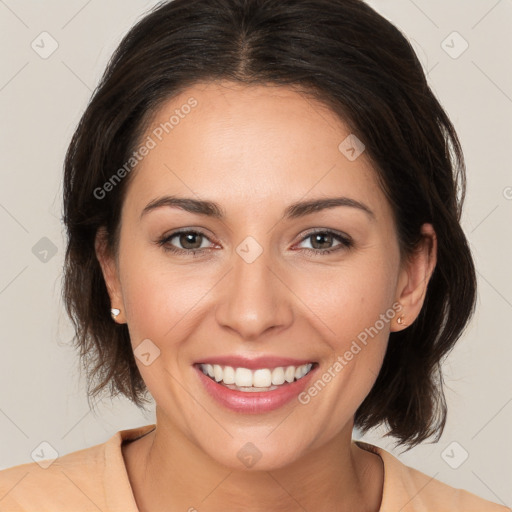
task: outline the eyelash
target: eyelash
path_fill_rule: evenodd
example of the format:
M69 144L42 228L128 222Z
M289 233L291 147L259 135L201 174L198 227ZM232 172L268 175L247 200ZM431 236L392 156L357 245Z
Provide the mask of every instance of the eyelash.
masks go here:
M333 235L333 238L341 242L340 244L329 249L324 250L318 249L302 248L303 251L314 256L320 256L333 253L342 249L343 248L348 249L352 248L354 244L351 238L331 230L318 230L316 231L310 232L302 238L300 242L302 242L311 237L318 234L322 234ZM179 230L165 236L156 242L157 244L162 247L165 251L177 254L185 255L192 255L192 257L199 257L205 249L179 249L169 244L170 240L181 234L193 234L202 236L209 240L209 238L203 233L199 231L185 229L183 230Z

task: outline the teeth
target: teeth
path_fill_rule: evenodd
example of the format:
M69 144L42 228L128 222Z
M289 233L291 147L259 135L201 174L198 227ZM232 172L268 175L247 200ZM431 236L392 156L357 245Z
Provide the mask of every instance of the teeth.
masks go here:
M282 367L278 367L273 370L271 376L271 381L273 385L279 385L284 383L285 381L285 372Z
M236 387L253 388L267 388L284 384L285 382L290 383L303 377L312 369L312 362L298 367L293 366L279 367L272 369L265 368L263 369L251 370L243 367L235 368L228 366L205 364L201 364L200 367L204 374L209 376L217 382L221 382L233 389Z
M295 367L291 366L288 366L285 371L284 373L285 375L285 380L290 383L294 381L295 375Z
M253 385L253 380L252 371L248 369L244 368L237 368L235 372L235 385L240 387L243 386L247 387Z
M223 379L224 384L234 384L235 382L235 371L232 367L226 366L223 371Z
M223 371L221 366L217 365L213 365L213 367L214 377L217 382L221 381L223 378Z

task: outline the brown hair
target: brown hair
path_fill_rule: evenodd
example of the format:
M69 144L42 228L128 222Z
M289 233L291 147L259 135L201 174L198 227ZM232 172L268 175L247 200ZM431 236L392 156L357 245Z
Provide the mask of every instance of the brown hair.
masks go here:
M476 281L474 265L468 244L459 222L465 193L465 169L461 148L452 123L430 89L421 66L409 42L398 29L360 0L176 0L159 4L130 30L117 48L75 132L66 155L64 181L64 219L68 235L63 292L66 308L76 327L75 342L88 377L90 399L109 385L111 396L122 394L142 408L147 401L147 390L136 365L126 325L118 325L110 319L110 301L93 244L99 227L107 228L109 249L116 252L121 208L131 173L101 199L96 192L129 158L140 139L146 122L160 105L195 83L221 79L248 84L273 84L297 88L331 108L363 143L394 214L402 256L410 255L420 240L420 226L426 222L433 224L438 240L437 264L429 283L423 307L416 321L404 330L391 333L383 365L373 388L355 413L355 426L364 432L384 422L390 427L389 434L410 448L437 433L436 442L443 431L447 412L440 364L463 332L475 309Z

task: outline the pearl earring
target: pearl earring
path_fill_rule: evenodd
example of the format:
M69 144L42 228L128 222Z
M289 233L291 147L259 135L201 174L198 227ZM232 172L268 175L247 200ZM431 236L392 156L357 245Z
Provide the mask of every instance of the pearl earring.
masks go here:
M397 319L397 323L402 326L406 326L408 324L405 324L404 319L404 315L402 315Z
M120 309L114 308L112 308L111 311L111 315L114 320L115 320L120 313Z

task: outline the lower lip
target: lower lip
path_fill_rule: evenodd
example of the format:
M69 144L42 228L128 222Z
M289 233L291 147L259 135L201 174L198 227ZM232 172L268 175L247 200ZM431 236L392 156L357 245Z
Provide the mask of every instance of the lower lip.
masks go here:
M234 411L245 413L261 413L275 410L283 406L291 401L299 395L307 386L318 367L316 364L309 373L300 379L291 383L284 384L272 391L256 392L245 392L230 389L212 379L203 373L199 365L194 365L199 377L207 392L222 405Z

